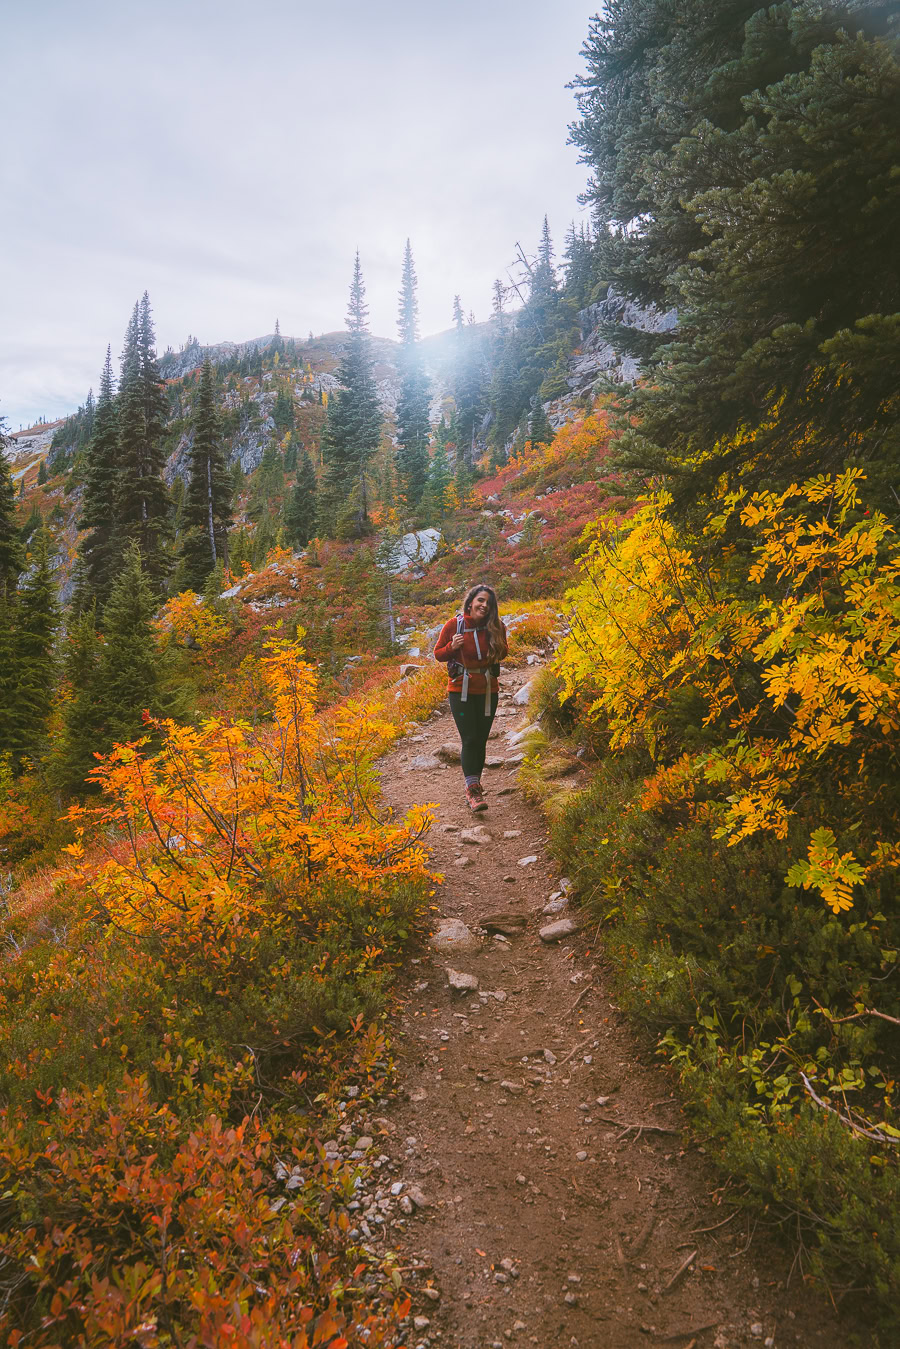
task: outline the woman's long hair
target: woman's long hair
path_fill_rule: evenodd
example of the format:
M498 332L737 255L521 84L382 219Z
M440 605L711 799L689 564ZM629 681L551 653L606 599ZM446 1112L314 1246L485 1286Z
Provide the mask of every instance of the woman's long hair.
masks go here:
M504 648L504 637L499 615L498 603L495 591L489 585L479 584L472 587L465 597L463 604L463 613L468 616L475 597L482 593L486 593L489 600L489 606L484 625L488 635L488 654L495 661L500 659Z

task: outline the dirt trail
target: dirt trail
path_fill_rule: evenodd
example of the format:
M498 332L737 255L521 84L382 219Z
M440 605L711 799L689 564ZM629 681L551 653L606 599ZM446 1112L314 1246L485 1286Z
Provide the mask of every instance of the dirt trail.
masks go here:
M460 767L426 766L437 747L456 740L446 707L384 762L385 798L400 812L414 802L438 802L433 865L447 877L435 896L442 918L460 918L482 941L477 951L426 954L415 968L398 1044L402 1092L378 1124L384 1166L394 1182L368 1201L388 1244L404 1253L405 1277L414 1295L407 1345L477 1349L502 1345L641 1346L838 1345L846 1338L822 1297L807 1292L796 1274L788 1286L790 1255L769 1243L744 1212L715 1201L720 1180L685 1133L671 1078L660 1069L618 1012L599 950L588 953L592 932L546 945L537 930L553 920L540 914L559 878L547 854L545 821L523 799L507 766L485 770L489 811L473 818L464 805ZM488 755L509 757L505 736L528 720L511 696L531 672L507 676ZM479 920L498 911L527 918L526 930L506 941L481 932ZM478 991L459 994L448 987L447 966L478 978ZM467 846L458 835L481 823L494 842Z

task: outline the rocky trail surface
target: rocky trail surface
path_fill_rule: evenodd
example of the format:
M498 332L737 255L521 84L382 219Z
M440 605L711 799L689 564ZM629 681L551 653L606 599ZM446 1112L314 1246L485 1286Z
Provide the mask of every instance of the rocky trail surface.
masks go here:
M433 864L446 878L435 894L435 937L413 968L398 1038L401 1091L360 1144L379 1161L353 1209L363 1237L402 1252L402 1275L414 1298L406 1345L480 1349L511 1344L619 1349L663 1344L698 1349L751 1345L834 1346L847 1341L823 1296L805 1289L786 1246L773 1245L761 1225L738 1206L686 1131L673 1082L619 1014L595 932L578 928L578 910L569 911L565 884L548 857L546 822L521 796L515 777L516 735L528 720L522 671L505 680L484 779L490 810L473 818L464 804L460 768L453 762L454 728L446 707L384 761L383 794L399 813L415 802L434 802Z

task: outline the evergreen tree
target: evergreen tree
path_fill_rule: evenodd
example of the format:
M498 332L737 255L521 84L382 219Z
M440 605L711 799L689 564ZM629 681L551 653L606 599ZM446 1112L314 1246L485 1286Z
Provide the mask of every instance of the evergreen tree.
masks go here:
M16 493L5 451L9 441L5 433L5 419L0 418L0 596L14 589L16 579L23 565L23 554L16 521Z
M417 283L410 243L407 239L404 254L399 306L398 327L400 338L400 391L397 406L397 470L401 490L410 509L415 510L422 498L426 485L428 469L428 445L430 434L429 403L429 386L418 345L418 320Z
M47 482L49 477L46 460L42 459L38 469L37 482L38 485L43 486Z
M293 429L295 422L295 418L293 398L289 385L285 382L279 388L273 408L272 415L277 433L281 438L288 431Z
M295 473L297 468L298 460L298 446L302 448L301 443L297 439L295 434L289 433L287 443L284 450L283 457L283 468L286 473Z
M99 397L93 420L93 433L86 449L86 465L81 514L78 520L78 528L86 532L79 544L79 604L89 604L92 597L100 605L107 599L113 576L115 519L114 508L119 448L118 423L114 394L111 354L108 346L101 378Z
M266 445L258 468L254 477L248 514L255 522L268 515L277 515L279 509L273 499L282 496L284 489L284 470L283 457L276 442L269 441Z
M594 278L594 253L590 227L583 224L577 229L573 221L566 236L564 255L565 281L565 294L572 302L576 310L580 310L591 303Z
M788 3L761 8L752 0L712 6L701 0L620 0L592 22L584 52L588 71L576 81L580 114L572 134L592 172L588 193L597 221L597 271L625 298L679 313L677 327L647 333L624 324L608 326L610 341L648 362L648 381L621 399L622 420L641 423L622 438L626 461L646 474L669 470L679 503L686 508L724 475L750 489L837 469L849 458L870 460L869 487L890 504L900 449L895 373L900 357L900 256L896 244L896 200L892 187L900 129L900 67L888 4Z
M119 392L119 458L116 482L115 508L116 526L115 546L117 557L121 559L130 541L136 543L141 553L147 574L158 589L162 589L167 563L164 548L167 531L168 495L161 475L165 458L162 443L167 417L168 405L155 351L155 339L148 296L145 292L140 303L136 304L126 333Z
M446 512L447 493L452 481L450 460L444 445L439 443L435 449L430 462L425 498L425 505L428 518L434 523L442 522Z
M286 540L294 547L306 547L315 532L317 513L316 503L317 485L315 470L308 452L304 448L298 464L295 482L285 510L285 520L284 524Z
M76 792L84 790L86 776L96 765L95 754L107 749L107 739L101 713L104 697L101 679L103 664L103 641L97 629L96 605L92 603L70 623L66 638L64 665L65 681L71 693L63 708L63 734L55 769L55 774L64 790Z
M153 624L157 603L155 589L143 567L141 552L133 540L126 548L118 575L103 613L102 627L105 639L100 666L97 713L106 741L97 748L105 751L113 744L135 740L145 733L143 717L144 710L155 716L175 715L177 708L165 657L158 651Z
M206 579L220 560L227 561L227 539L232 520L232 485L222 449L220 425L216 407L214 377L211 363L207 358L202 367L197 400L193 442L190 453L190 474L182 508L183 533L181 550L185 585L200 592Z
M16 767L23 758L34 759L41 755L55 687L54 639L59 621L57 589L51 564L51 541L48 531L42 528L36 535L29 568L19 586L16 598L8 607L12 609L12 643L15 686L11 717L0 745L0 752L9 752Z
M366 469L381 440L382 418L374 376L363 280L358 252L355 259L347 319L349 334L337 375L341 388L330 397L322 442L325 469L319 495L320 532L334 535L341 523L343 531L361 535L369 529Z
M528 436L533 445L541 444L548 445L553 441L553 431L539 395L535 395L532 401L531 414L528 426Z
M456 330L455 371L453 386L455 404L457 451L463 455L470 467L474 464L479 430L486 406L486 374L483 353L472 323L466 323L459 295L454 297L453 319Z

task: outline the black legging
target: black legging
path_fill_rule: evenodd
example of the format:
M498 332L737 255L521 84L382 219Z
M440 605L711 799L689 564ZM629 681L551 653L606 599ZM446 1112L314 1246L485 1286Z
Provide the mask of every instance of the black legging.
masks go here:
M492 709L489 715L485 715L485 695L469 693L467 701L463 703L461 693L451 691L448 695L450 708L460 736L462 770L465 776L481 778L486 756L486 746L496 710L497 694L492 695Z

